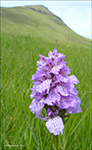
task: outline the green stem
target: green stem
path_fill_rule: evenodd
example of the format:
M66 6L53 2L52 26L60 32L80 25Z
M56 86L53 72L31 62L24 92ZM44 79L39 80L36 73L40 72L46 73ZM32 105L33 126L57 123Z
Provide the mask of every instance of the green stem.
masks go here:
M53 141L55 148L55 150L58 150L58 135L56 136L53 135Z

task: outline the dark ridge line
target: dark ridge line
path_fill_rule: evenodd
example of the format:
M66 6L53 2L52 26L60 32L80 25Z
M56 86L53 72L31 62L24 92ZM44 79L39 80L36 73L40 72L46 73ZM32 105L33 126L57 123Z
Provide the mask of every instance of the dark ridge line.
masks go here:
M48 13L44 11L38 10L29 6L27 6L25 7L34 11L38 12L49 15L49 16L53 16L58 18L59 20L63 22L63 20L59 17L58 16L53 14L52 12ZM42 7L46 8L43 6L42 6ZM46 9L49 11L47 8ZM51 14L50 15L50 13L51 13Z

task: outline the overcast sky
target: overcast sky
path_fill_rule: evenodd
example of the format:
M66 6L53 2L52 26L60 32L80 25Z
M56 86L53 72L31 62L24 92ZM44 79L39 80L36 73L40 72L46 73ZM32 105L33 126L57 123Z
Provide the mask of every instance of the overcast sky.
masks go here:
M49 10L61 18L64 22L65 23L73 30L77 33L83 36L90 38L92 38L91 33L92 35L92 30L91 32L92 27L91 16L92 18L91 14L92 10L91 11L92 7L92 2L89 0L85 1L87 0L77 1L79 0L75 1L71 1L67 0L69 1L1 1L1 6L4 7L12 7L17 6L34 5L42 5L46 6Z

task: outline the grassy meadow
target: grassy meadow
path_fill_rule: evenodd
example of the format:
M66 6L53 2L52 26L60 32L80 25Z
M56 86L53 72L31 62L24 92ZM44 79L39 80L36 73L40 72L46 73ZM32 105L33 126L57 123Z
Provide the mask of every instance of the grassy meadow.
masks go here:
M81 99L82 103L81 102L82 113L76 114L72 114L69 120L65 125L64 131L64 135L59 134L59 140L58 142L59 146L59 150L92 150L92 124L92 113L91 96L92 92L91 85L92 81L91 80L91 40L85 38L77 34L69 28L61 21L45 8L41 6L33 6L33 8L37 9L36 12L26 7L6 8L1 8L1 59L0 57L1 65L1 108L0 112L1 116L1 138L0 149L3 150L56 150L53 139L53 134L49 133L49 132L45 126L45 122L39 119L35 119L35 114L32 114L29 109L32 99L30 98L32 83L30 80L32 75L35 74L37 66L36 65L36 61L39 60L39 54L47 56L49 51L55 48L60 52L66 55L67 66L71 69L71 74L73 74L77 77L80 82L76 87L79 91L78 95ZM44 11L45 13L38 12L38 10ZM69 45L69 47L66 46Z

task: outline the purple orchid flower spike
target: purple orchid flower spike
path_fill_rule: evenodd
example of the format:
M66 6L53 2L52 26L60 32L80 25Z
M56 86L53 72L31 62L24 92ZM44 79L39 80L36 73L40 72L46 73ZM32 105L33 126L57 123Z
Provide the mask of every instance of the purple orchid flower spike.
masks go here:
M80 108L81 101L79 97L78 96L78 92L75 87L74 84L78 84L79 82L77 78L73 75L67 76L70 74L71 70L66 66L65 57L66 56L61 53L57 53L57 49L54 49L52 53L51 50L48 55L50 57L46 57L42 55L40 55L40 60L36 62L38 67L36 72L37 73L33 75L31 80L34 80L33 85L32 89L31 87L32 92L30 96L33 100L30 106L29 107L32 113L36 113L36 118L38 118L38 117L42 120L46 121L46 124L45 124L48 130L55 135L59 135L61 133L63 136L64 123L65 125L66 121L65 119L69 117L71 114L76 113L82 112L81 107ZM43 117L41 113L42 108L46 109L46 117Z

